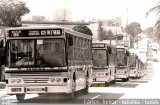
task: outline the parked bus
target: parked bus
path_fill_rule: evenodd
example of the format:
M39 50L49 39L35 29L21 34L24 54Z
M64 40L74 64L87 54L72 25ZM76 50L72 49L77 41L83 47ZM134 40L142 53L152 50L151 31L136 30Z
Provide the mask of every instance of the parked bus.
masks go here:
M144 76L145 74L145 62L144 64L140 58L139 58L138 71L138 78L140 78Z
M17 100L25 100L25 94L30 94L35 93L39 94L56 93L65 93L69 94L73 97L77 91L81 90L85 90L85 92L88 92L88 87L90 86L92 69L92 39L90 35L89 35L74 31L70 29L64 28L57 26L36 26L32 27L20 27L7 29L6 38L6 57L5 72L6 82L7 80L6 86L7 94L17 95Z
M116 47L112 45L107 44L104 42L92 42L92 46L93 58L93 72L92 74L93 82L91 83L96 84L101 83L105 84L105 86L110 84L111 82L115 83L116 79L116 60L117 62L116 57Z
M117 73L116 78L118 79L122 79L122 81L128 81L129 79L129 67L130 69L129 64L129 52L125 47L121 46L117 46L116 50L117 48Z
M138 64L139 66L138 62L139 64L138 60L139 62L138 57L135 53L131 53L130 51L129 61L129 65L130 69L129 72L129 77L132 78L137 78L138 76L138 69L139 71Z

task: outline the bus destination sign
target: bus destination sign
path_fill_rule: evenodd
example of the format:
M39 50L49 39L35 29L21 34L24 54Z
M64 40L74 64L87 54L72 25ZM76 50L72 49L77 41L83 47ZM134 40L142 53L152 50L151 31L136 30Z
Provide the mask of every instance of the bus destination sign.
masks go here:
M92 46L94 48L105 48L105 44L103 43L93 43Z
M122 48L117 48L117 51L120 52L124 52L124 49Z
M9 37L29 37L44 36L61 36L62 34L62 29L39 29L35 30L36 29L32 30L9 30Z

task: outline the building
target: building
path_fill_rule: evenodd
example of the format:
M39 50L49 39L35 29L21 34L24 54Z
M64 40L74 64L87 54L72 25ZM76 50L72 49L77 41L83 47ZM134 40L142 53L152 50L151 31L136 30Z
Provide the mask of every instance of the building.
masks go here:
M72 13L71 9L65 8L57 8L59 9L55 9L54 12L53 17L53 21L71 21L72 19Z
M32 16L32 21L37 22L41 22L46 21L46 20L45 16Z

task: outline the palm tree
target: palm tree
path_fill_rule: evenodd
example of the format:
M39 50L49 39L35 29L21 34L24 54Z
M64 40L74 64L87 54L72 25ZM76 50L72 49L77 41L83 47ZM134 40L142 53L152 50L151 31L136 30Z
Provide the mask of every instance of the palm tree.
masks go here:
M157 16L158 15L160 14L160 1L146 13L146 18L151 12L155 12Z
M153 35L155 36L157 42L158 41L159 43L160 39L160 30L159 32L160 28L160 15L159 17L160 13L160 1L146 13L146 17L151 13L155 13L156 15L157 16L158 16L157 20L155 24Z

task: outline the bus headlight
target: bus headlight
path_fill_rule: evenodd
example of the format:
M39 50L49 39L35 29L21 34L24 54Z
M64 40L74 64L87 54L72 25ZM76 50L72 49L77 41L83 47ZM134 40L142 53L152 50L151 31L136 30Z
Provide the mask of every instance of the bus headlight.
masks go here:
M11 79L11 83L14 83L15 81L15 79Z
M55 78L51 78L50 81L51 82L55 82Z
M61 82L61 78L56 78L56 82Z
M17 79L17 83L20 83L21 81L21 79Z

